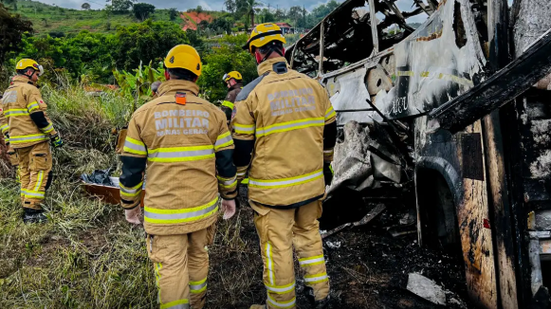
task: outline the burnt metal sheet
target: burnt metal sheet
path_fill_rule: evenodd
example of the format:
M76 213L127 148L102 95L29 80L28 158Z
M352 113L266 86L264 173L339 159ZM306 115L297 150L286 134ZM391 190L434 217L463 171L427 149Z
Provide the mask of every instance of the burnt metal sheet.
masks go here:
M481 137L481 133L474 133L470 134L466 133L460 135L461 139L463 177L466 178L484 181L484 169L482 148Z

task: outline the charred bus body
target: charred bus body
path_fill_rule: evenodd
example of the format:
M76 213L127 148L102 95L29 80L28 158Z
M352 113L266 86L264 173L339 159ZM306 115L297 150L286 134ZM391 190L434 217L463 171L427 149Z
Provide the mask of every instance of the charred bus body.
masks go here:
M402 143L399 148L408 150L409 159L402 162L383 150L374 157L388 160L382 165L370 159L376 174L378 164L380 172L396 183L404 183L408 177L401 177L409 164L413 171L411 178L414 185L419 244L459 251L464 261L467 288L472 299L482 308L533 308L544 305L549 299L548 260L551 256L551 98L549 90L532 88L508 104L514 97L527 89L548 70L551 57L536 55L515 60L532 43L524 35L533 41L551 27L551 3L535 8L530 0L516 1L511 8L505 0L412 0L412 12L401 11L394 1L372 0L348 0L288 50L286 56L294 69L318 78L326 87L338 116L337 120L346 138L350 123L369 126L371 131L382 127L376 123L383 123L395 133L392 141ZM531 19L524 16L537 9L544 17L537 29L528 25ZM410 24L410 18L424 14L429 18L415 29ZM376 182L356 178L355 185L364 189ZM352 152L336 150L335 161L343 160ZM531 66L538 73L529 77L518 71ZM491 98L473 94L475 89ZM343 182L336 171L337 186ZM396 180L389 171L398 170Z

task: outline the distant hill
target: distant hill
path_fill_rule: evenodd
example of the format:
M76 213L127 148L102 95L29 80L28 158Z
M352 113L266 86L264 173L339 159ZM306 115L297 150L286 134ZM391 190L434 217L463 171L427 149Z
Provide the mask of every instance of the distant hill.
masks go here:
M33 28L37 34L50 34L53 36L58 36L64 34L77 33L83 30L87 30L93 32L114 32L118 26L124 26L139 22L130 12L127 14L108 14L103 10L79 10L63 8L52 5L45 4L37 1L17 1L17 10L13 11L12 6L8 6L12 12L17 13L30 20L33 24ZM169 9L158 9L152 16L153 20L158 21L170 21ZM178 15L173 22L183 26L187 23Z

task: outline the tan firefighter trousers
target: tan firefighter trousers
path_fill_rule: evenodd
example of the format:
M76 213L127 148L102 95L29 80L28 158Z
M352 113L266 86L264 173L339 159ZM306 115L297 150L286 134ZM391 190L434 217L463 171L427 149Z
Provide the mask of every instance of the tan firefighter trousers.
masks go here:
M21 185L21 198L23 207L37 210L41 210L41 204L45 197L46 191L50 185L52 176L51 172L52 168L52 157L49 144L47 141L27 147L16 149L17 155L19 159L19 174Z
M329 284L323 252L323 247L319 229L319 223L317 219L321 217L322 211L321 201L319 200L295 209L277 209L265 207L250 201L249 202L255 213L254 221L260 240L261 250L264 267L263 279L267 292L267 299L266 303L268 308L296 308L294 263L293 258L293 246L297 253L300 266L304 273L304 283L313 289L316 301L326 298L329 293Z
M207 246L213 243L215 230L215 223L208 228L187 234L175 235L147 235L147 248L150 259L153 263L158 290L158 297L161 309L202 309L205 305L207 290L207 279L209 264L209 259Z

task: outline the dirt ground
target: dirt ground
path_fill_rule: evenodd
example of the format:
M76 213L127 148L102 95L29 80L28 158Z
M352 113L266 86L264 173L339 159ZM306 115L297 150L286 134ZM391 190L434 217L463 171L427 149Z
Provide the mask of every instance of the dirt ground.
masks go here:
M410 234L400 238L393 238L383 227L394 220L398 220L400 215L390 208L366 226L347 229L324 239L324 249L330 278L332 302L328 308L474 308L467 300L462 262L450 256L417 246L416 234ZM262 265L258 240L252 220L254 212L246 205L239 212L237 225L241 230L234 235L218 233L218 238L211 251L211 268L208 297L209 308L248 308L252 303L261 304L265 301L265 292L262 282ZM408 273L417 272L435 281L446 290L452 292L447 295L448 305L439 307L407 291ZM297 274L297 308L311 308L302 293L303 282ZM226 243L230 237L239 237L243 245L239 248L224 248L219 244ZM299 273L296 260L294 269Z

